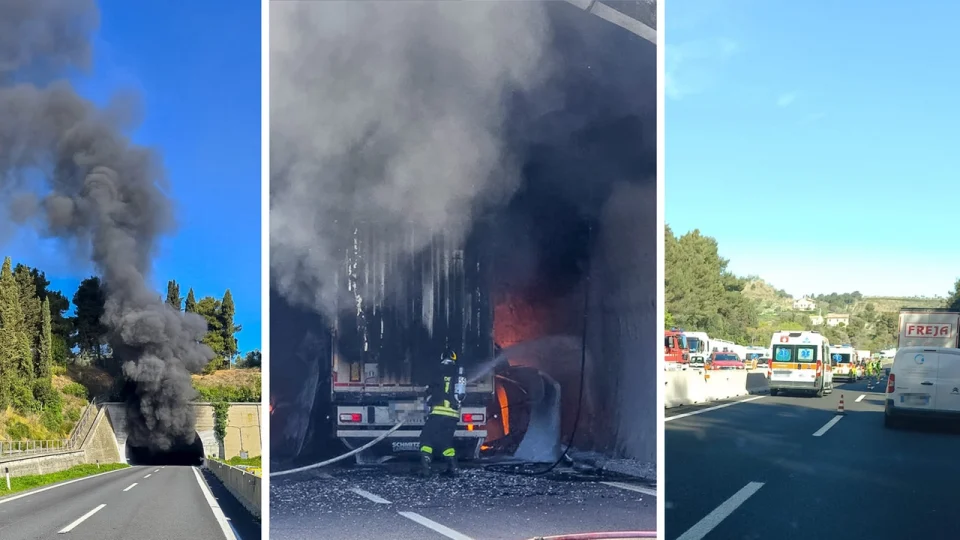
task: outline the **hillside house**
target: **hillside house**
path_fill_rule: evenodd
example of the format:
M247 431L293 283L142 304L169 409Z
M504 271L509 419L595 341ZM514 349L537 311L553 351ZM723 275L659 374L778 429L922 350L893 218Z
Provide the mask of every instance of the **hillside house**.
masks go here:
M812 311L816 309L816 303L808 298L805 297L800 299L795 300L793 304L793 309L800 311Z
M841 324L845 325L845 326L849 325L850 315L848 314L843 314L831 313L826 316L826 324L829 326L835 327Z
M811 324L815 326L820 326L824 324L824 319L822 315L810 315Z

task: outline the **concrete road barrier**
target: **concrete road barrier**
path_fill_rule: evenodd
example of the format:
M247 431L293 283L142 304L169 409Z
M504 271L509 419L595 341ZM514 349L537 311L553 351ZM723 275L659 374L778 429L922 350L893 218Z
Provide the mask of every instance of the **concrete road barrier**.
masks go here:
M245 470L212 460L204 460L204 466L214 474L224 485L231 494L249 511L256 517L261 518L261 478Z
M665 372L666 385L665 396L665 407L669 408L687 405L693 405L753 394L765 393L769 391L766 370L701 370L671 371Z

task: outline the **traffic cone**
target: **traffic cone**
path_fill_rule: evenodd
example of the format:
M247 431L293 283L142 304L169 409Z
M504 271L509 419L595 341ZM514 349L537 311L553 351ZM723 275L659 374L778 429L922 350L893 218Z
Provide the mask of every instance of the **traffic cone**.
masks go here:
M841 395L837 410L837 414L845 414L844 403L844 399L842 393Z

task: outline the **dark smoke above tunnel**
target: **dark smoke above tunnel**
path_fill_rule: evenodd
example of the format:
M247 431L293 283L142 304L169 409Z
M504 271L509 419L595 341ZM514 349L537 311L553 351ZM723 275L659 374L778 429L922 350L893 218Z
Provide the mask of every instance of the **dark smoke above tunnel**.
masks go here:
M183 314L168 308L148 285L148 276L160 237L174 228L172 205L166 194L161 160L153 150L133 144L125 134L139 119L135 94L115 98L104 109L81 97L65 79L74 68L89 68L92 36L100 18L93 0L9 0L0 3L0 194L4 203L0 218L4 226L34 227L43 237L60 240L63 255L87 258L101 277L106 296L103 320L114 359L127 380L128 436L140 445L165 451L182 439L193 439L195 419L190 402L195 396L189 374L200 371L214 353L199 341L206 331L206 322L196 314Z
M587 310L589 364L585 375L587 399L576 445L653 461L656 447L656 114L656 56L653 44L565 3L548 3L518 8L511 31L519 29L538 39L519 53L538 57L523 84L508 84L496 89L495 107L459 115L497 115L500 122L479 138L486 144L492 134L497 154L496 167L468 171L479 184L489 175L500 179L462 192L448 209L430 200L410 208L402 215L469 236L481 214L494 228L495 332L500 340L529 340L550 336L579 337L583 322L584 287L590 288ZM315 136L343 152L332 152L333 173L313 157L305 157L289 146L272 163L272 215L285 214L290 221L272 224L272 328L286 327L285 338L272 337L275 373L271 390L291 418L286 430L272 431L310 446L308 434L325 433L323 403L329 396L328 341L321 316L308 323L304 313L328 312L331 296L324 286L333 273L323 254L326 248L339 243L336 230L322 224L325 189L334 184L332 201L350 210L362 204L376 210L386 192L374 182L385 169L352 168L343 164L372 153L379 160L397 150L378 139L377 123L349 144L338 148L321 129L313 136L302 131L312 113L293 107L287 114L302 121L285 133L281 103L273 141ZM322 82L308 74L318 69L298 47L309 47L310 40L293 30L278 74L271 74L273 88L291 84L285 96L292 101L311 94ZM579 350L567 350L550 364L537 357L523 359L548 373L563 384L564 437L570 436L579 381ZM542 320L520 326L506 316L524 304ZM363 47L342 46L342 66L354 65ZM363 102L364 92L349 92L349 77L339 80L338 95ZM439 176L428 169L425 177L438 186L464 178ZM292 79L282 80L283 62L305 71ZM349 196L341 195L353 173L364 179ZM428 74L410 79L424 85L441 84ZM501 37L495 29L479 25L470 32L488 32L493 40ZM432 64L416 56L410 70ZM301 220L301 211L321 208L319 213ZM445 84L471 95L455 81L440 79ZM420 193L413 179L403 175L413 193ZM497 14L488 12L483 24L497 22ZM457 151L443 143L435 152ZM419 37L400 36L422 46ZM402 136L416 138L416 128Z

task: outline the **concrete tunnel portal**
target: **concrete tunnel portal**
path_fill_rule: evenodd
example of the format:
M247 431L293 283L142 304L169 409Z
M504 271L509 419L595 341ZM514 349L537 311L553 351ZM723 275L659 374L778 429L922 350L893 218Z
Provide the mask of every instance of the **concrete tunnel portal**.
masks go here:
M204 447L199 434L195 434L192 442L182 441L174 445L169 450L163 450L142 446L136 446L129 440L125 446L126 461L129 465L154 466L164 466L168 465L181 466L199 466L203 464L204 456Z

